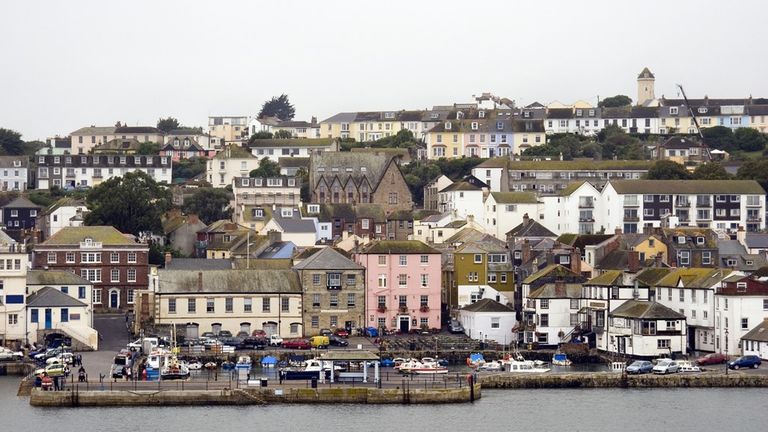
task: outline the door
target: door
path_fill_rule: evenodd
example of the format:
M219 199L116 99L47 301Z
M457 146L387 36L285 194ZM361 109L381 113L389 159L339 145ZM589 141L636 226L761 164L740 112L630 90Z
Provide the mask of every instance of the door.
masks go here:
M399 319L399 331L402 333L408 333L410 328L410 317L408 316L400 316Z
M119 307L119 291L117 290L111 290L109 294L109 304L111 309L118 309Z
M199 336L199 328L198 324L194 323L190 323L186 325L186 338L189 339L197 339Z
M278 334L277 323L273 322L269 321L271 322L267 322L263 323L263 327L262 327L267 337L269 337L274 334Z
M617 338L618 348L618 352L624 354L622 353L626 353L626 338L624 337L619 337Z
M45 310L45 329L51 329L52 327L52 309L48 308L46 309Z

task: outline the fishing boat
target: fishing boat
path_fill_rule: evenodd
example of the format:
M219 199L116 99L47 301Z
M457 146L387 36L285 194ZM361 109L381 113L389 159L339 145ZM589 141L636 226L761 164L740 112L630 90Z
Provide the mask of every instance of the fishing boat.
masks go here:
M407 362L400 365L399 371L404 374L446 374L448 371L447 367L441 366L435 361L425 363L412 359Z
M542 365L530 360L525 360L521 361L517 360L511 360L505 365L507 371L514 373L545 373L550 371L552 369L547 368Z
M552 365L559 366L571 366L573 362L569 359L568 359L566 354L558 351L553 355L552 361Z
M164 366L160 368L160 376L162 380L188 379L190 373L188 367L177 359L176 356L171 354L168 358Z

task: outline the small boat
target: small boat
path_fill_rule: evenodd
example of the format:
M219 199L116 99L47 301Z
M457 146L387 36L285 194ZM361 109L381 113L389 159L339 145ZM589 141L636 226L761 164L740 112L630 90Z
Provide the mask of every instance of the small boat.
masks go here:
M384 358L386 359L382 359L380 364L381 364L382 367L392 367L396 364L395 363L393 359Z
M517 360L512 360L506 364L506 368L509 372L516 373L545 373L550 371L551 369L543 367L542 365L537 365L536 362L528 360L521 361Z
M686 360L682 360L677 362L679 366L679 371L682 372L700 372L702 371L700 367L694 363L690 361Z
M204 367L201 361L196 359L193 359L188 362L187 366L189 370L200 370Z
M223 370L233 370L235 367L235 363L231 361L228 360L221 363L221 366Z
M321 361L316 359L311 359L306 361L305 367L299 368L280 369L279 373L284 380L307 380L315 378L320 378L322 372L327 380L330 376L331 371L330 368L330 363Z
M399 369L401 365L407 361L406 359L402 358L396 358L392 359L394 369Z
M493 361L485 362L485 363L477 367L477 370L482 371L502 371L504 368L504 364L499 361L495 360Z
M218 367L216 363L211 361L212 362L207 362L204 364L204 368L208 370L214 370Z
M435 362L423 363L417 360L412 359L407 362L400 365L399 371L404 374L444 374L448 372L448 369L446 367L440 366Z
M190 375L188 367L183 363L178 361L178 360L175 356L171 356L167 361L165 366L161 368L160 373L161 380L187 379Z
M478 367L485 363L484 356L480 353L473 353L467 358L466 362L468 367L474 368Z
M552 364L558 366L570 366L572 365L572 361L568 359L565 353L562 353L558 351L553 356L552 360Z
M250 370L252 365L252 361L250 357L251 356L239 356L236 364L235 365L235 369L241 369Z

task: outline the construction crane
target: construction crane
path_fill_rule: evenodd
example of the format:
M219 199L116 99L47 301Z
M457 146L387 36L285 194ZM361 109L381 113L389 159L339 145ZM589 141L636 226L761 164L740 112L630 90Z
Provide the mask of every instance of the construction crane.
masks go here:
M696 130L701 139L704 140L704 137L702 133L697 119L695 113L693 109L690 105L684 90L681 84L676 84L680 91L683 97L686 106L691 116L696 127Z

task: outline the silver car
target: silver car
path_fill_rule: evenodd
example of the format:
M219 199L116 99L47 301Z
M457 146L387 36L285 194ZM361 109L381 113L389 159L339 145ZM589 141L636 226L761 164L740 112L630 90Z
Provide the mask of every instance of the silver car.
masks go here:
M654 374L662 374L677 373L680 371L680 367L676 361L669 359L659 359L652 370Z

